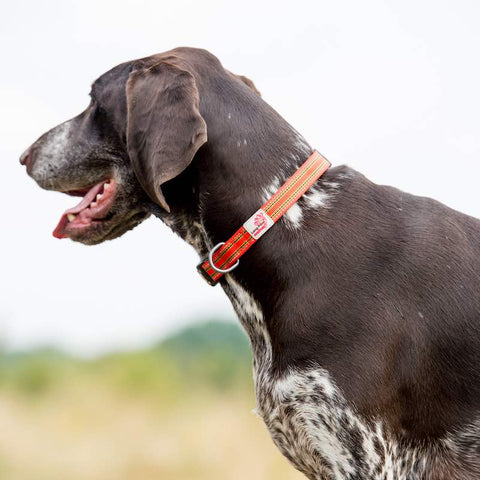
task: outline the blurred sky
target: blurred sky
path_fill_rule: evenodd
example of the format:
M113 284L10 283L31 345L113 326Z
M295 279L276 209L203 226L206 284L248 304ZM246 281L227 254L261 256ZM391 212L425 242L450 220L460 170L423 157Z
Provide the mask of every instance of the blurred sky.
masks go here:
M233 312L220 287L211 288L196 274L197 254L158 221L152 218L122 238L92 248L50 236L63 210L73 205L71 197L40 190L18 164L18 155L43 132L86 108L91 81L118 63L183 45L202 47L217 55L227 69L253 79L266 100L334 164L346 163L380 183L392 184L410 192L430 196L480 218L480 66L480 4L479 0L351 1L272 2L242 1L30 1L3 2L0 23L1 66L0 87L0 203L1 207L0 290L0 339L10 349L51 343L87 356L115 348L133 348L149 342L192 320L214 316L233 318Z

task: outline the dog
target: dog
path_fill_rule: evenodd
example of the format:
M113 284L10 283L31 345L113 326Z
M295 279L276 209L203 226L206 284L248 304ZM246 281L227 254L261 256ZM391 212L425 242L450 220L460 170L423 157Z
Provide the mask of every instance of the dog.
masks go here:
M480 478L480 222L428 198L410 195L391 187L376 185L351 168L341 166L329 169L242 258L238 266L219 281L235 309L252 345L257 409L277 446L293 465L309 479L392 479L463 480ZM81 114L43 134L19 159L40 187L82 197L80 203L63 214L53 235L92 245L120 236L152 214L162 220L205 259L218 243L226 240L312 155L313 149L302 136L263 100L251 80L225 70L217 58L203 49L181 48L122 64L102 75L92 86L90 105Z

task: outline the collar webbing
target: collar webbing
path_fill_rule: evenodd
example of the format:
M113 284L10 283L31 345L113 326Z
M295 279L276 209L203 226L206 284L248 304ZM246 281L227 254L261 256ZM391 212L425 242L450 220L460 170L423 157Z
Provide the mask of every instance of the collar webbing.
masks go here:
M332 164L315 150L301 167L288 179L266 203L257 211L224 243L219 244L210 251L210 257L196 267L199 272L210 285L214 286L227 270L230 271L238 265L239 258L269 229L285 214Z

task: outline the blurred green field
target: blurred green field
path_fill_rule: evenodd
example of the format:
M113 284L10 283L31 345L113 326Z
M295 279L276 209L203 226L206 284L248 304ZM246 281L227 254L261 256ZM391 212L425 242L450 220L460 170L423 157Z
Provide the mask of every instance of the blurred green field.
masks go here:
M208 322L188 328L150 348L139 351L110 354L94 360L82 360L48 349L19 354L0 352L0 480L57 480L244 479L255 480L259 479L298 480L304 478L287 463L273 445L262 422L252 411L255 405L251 369L251 358L248 340L236 325L222 322Z

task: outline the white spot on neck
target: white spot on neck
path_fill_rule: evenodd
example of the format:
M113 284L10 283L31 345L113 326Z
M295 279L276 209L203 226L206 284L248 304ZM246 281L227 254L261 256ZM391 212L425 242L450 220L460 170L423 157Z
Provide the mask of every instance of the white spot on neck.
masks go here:
M273 181L266 187L265 187L263 191L262 200L264 203L270 199L276 192L280 187L280 180L278 177L274 177Z
M284 214L284 218L286 221L287 226L296 229L300 228L303 217L303 213L301 208L298 203L294 203L290 209Z
M312 188L311 190L304 195L305 203L309 208L314 208L325 207L328 205L328 201L331 196L325 192L321 190Z

